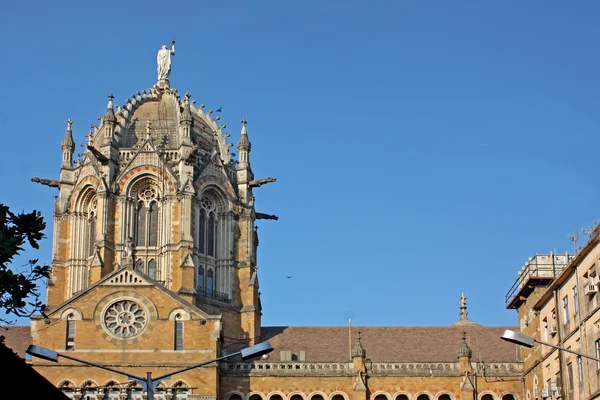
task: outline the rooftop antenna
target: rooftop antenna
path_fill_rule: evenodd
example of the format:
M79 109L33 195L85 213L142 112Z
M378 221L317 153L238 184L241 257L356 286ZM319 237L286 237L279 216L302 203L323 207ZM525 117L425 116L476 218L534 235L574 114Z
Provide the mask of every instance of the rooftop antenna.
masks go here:
M576 230L573 234L569 234L567 235L568 239L569 240L573 241L574 245L574 250L573 254L577 253L577 249L578 239L579 234Z

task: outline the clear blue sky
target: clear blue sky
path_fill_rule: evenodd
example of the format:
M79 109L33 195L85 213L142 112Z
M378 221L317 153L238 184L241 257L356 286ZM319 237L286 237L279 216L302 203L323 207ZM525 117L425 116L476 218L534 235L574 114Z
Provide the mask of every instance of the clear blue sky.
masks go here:
M279 215L280 221L260 221L259 269L265 325L344 325L350 317L355 325L447 325L457 321L459 295L466 292L471 320L487 325L517 325L516 313L504 309L504 297L527 258L537 252L573 250L567 234L596 222L600 214L597 158L600 145L600 23L600 4L591 0L570 4L560 1L241 1L147 2L8 2L2 6L0 30L4 48L0 71L1 201L18 210L40 209L51 222L54 189L29 182L31 176L57 179L66 119L72 117L75 140L81 144L91 123L103 114L109 92L114 92L117 104L156 82L155 52L174 37L177 43L170 84L213 109L223 106L222 120L237 143L241 117L247 118L255 176L277 176L278 182L256 189L257 211ZM50 263L51 228L38 257Z

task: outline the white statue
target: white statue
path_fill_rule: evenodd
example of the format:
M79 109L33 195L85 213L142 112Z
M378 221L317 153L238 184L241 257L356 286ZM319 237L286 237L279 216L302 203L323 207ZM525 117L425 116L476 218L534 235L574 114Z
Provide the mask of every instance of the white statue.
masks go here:
M166 45L162 46L157 55L157 66L158 80L168 80L169 75L171 70L171 55L175 55L175 42L173 39L171 49L170 51Z

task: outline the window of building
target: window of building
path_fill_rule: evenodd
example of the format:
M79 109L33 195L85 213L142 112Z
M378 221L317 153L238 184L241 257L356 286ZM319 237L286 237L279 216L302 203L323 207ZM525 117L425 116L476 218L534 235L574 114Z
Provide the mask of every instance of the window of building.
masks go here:
M201 266L199 266L198 269L198 282L197 284L198 290L196 291L204 293L205 283L205 279L204 268Z
M417 400L430 400L430 397L426 394L420 394L417 398Z
M570 321L569 308L569 306L568 295L563 298L563 311L564 319L565 323Z
M156 280L157 278L156 261L153 259L151 259L148 263L148 276L153 279Z
M216 209L214 201L209 196L202 196L200 203L200 208L198 220L198 249L200 253L212 257L214 257L216 253Z
M407 395L405 394L398 394L400 395L396 396L395 400L409 400Z
M514 395L509 393L510 394L506 394L502 396L502 400L515 400L515 399Z
M577 286L574 286L573 291L573 301L574 315L577 315L579 311L578 296Z
M207 274L206 287L209 292L212 292L214 289L214 273L212 269L207 270Z
M577 358L578 374L578 379L580 386L583 382L584 378L583 365L582 361L582 357L578 356Z
M443 394L438 397L438 400L451 400L451 399L450 395L447 394Z
M544 318L543 321L543 340L547 342L549 339L549 329L548 322L547 318Z
M89 257L94 254L95 244L96 227L97 215L97 199L95 198L89 202L87 216L87 220L88 224L87 229L88 240L87 247L88 252L87 256Z
M135 242L137 247L157 247L158 229L158 207L157 203L158 197L157 191L153 186L149 185L138 192L138 201L136 209L136 227L135 231L136 235Z
M66 342L65 349L68 351L73 351L75 347L75 320L74 320L72 315L67 316L66 333Z
M183 350L183 322L181 319L181 315L177 314L175 318L174 333L174 350Z
M598 360L600 357L600 339L599 339L595 341L595 345L596 357ZM600 369L600 361L597 361L596 363L597 369Z
M573 366L571 362L570 361L567 365L568 384L569 390L573 390L574 388L574 383Z

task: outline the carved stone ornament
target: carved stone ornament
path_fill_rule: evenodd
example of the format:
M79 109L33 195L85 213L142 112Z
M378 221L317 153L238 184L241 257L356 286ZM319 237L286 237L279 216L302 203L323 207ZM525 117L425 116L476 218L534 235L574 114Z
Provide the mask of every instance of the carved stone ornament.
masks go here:
M148 325L148 312L144 306L132 299L123 299L110 304L105 310L102 317L102 324L104 329L112 336L123 339L132 338L142 333Z

